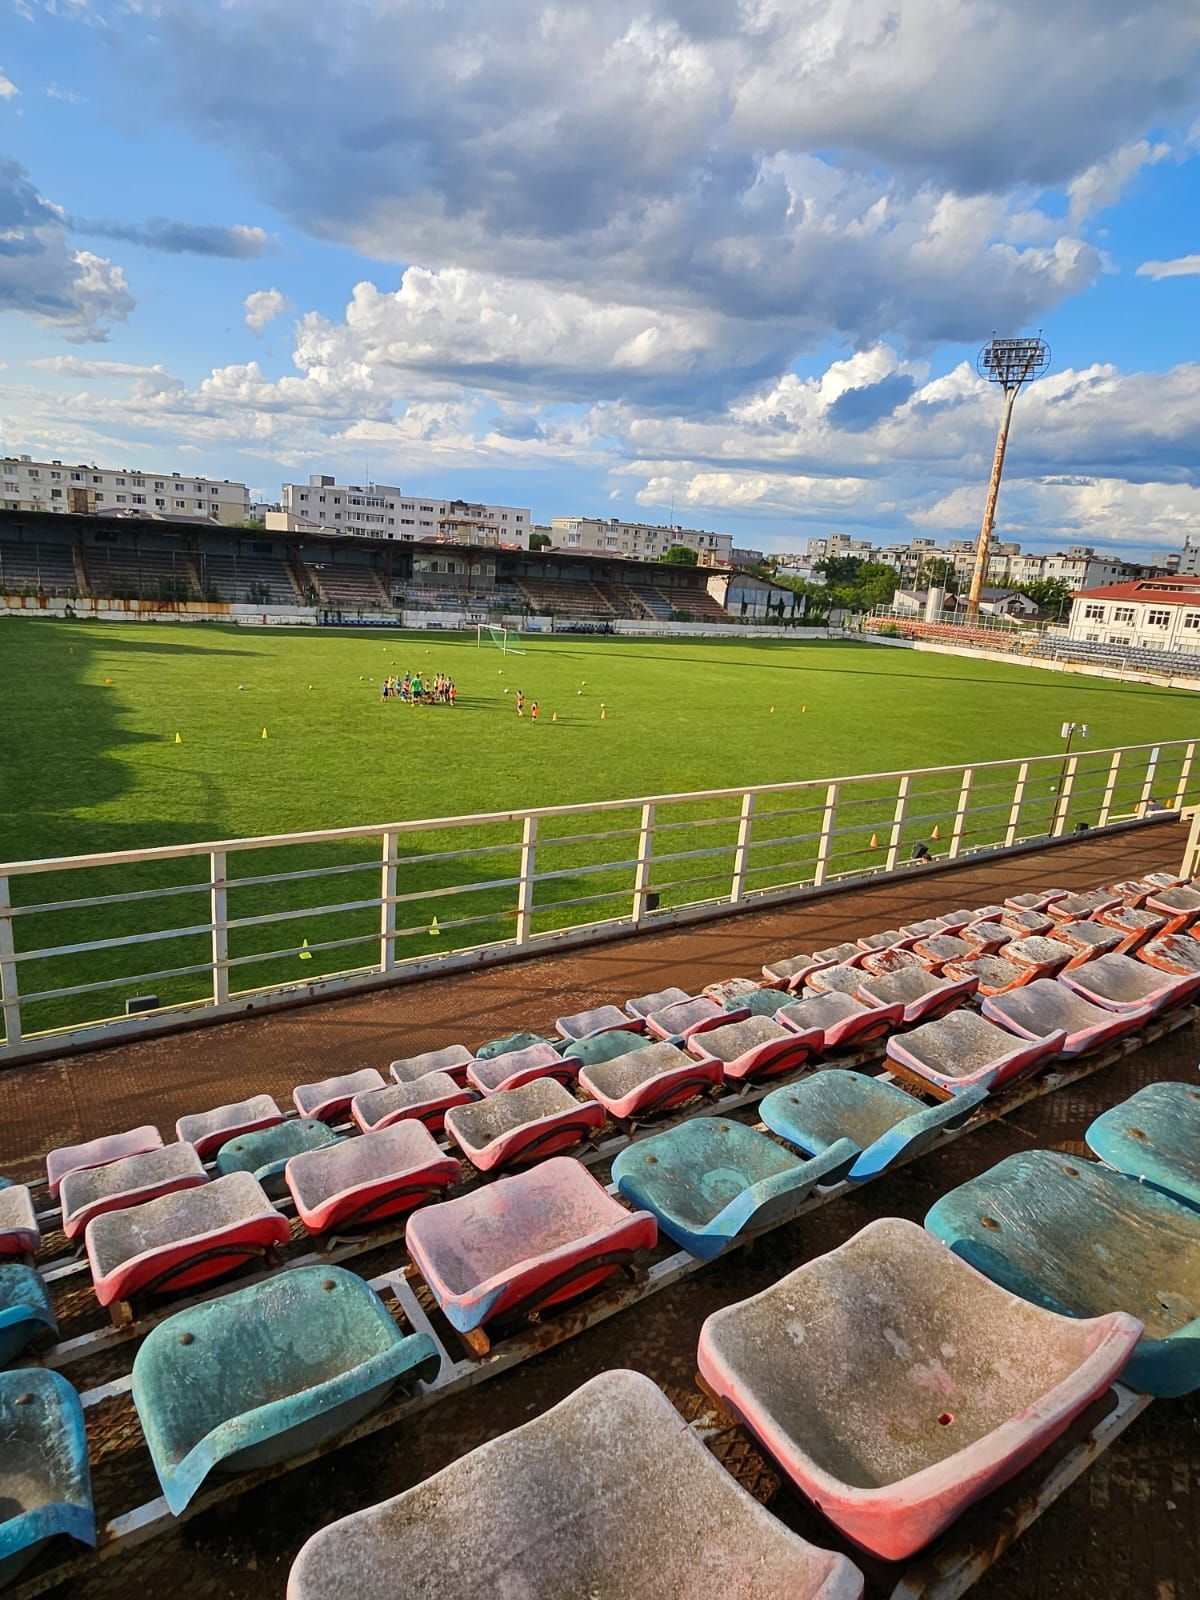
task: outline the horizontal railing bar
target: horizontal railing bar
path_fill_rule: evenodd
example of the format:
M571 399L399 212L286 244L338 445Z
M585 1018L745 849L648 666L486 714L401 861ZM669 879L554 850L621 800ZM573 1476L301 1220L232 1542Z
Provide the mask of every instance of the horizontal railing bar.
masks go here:
M539 853L548 846L574 845L595 842L604 842L629 837L637 837L640 833L640 827L635 826L597 833L560 836L550 836L540 831L537 838L537 848Z
M212 972L211 960L204 963L146 973L122 976L21 996L22 1006L54 999L119 987L132 987L144 985L162 979Z
M660 821L656 819L655 834L669 831L688 830L720 826L727 827L736 827L741 819L737 816L715 818L669 821Z
M106 949L207 935L211 933L211 923L206 923L178 929L157 930L67 945L16 952L11 959L15 962L46 960Z
M26 906L12 906L11 917L51 914L68 910L83 909L113 904L121 904L189 893L208 894L214 885L210 882L176 886L165 886L160 888L50 902L43 902Z

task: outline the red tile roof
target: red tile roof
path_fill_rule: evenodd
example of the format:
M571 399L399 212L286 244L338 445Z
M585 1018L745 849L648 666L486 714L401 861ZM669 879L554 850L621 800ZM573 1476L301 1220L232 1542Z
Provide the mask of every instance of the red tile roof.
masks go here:
M1181 576L1169 578L1136 580L1098 588L1074 591L1071 599L1094 599L1108 601L1131 601L1159 605L1194 605L1200 602L1200 577Z

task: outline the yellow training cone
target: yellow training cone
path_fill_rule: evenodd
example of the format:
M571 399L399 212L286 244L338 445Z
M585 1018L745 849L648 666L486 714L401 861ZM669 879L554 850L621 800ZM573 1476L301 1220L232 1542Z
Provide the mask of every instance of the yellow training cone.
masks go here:
M940 839L940 825L935 823L931 832L931 839L936 840Z
M113 682L112 677L106 677L104 680L104 686L112 686Z
M264 726L261 731L260 739L266 740L268 737L268 729Z
M433 937L439 936L440 932L436 915L434 915L430 926L428 930L428 934Z
M551 719L552 723L557 723L557 715L556 711L552 713L552 717Z
M299 952L299 959L304 960L311 960L312 956L307 938L302 939L302 946Z
M775 714L776 710L775 704L770 707L770 714Z
M607 714L605 705L602 703L600 710L600 720L606 720Z
M174 738L174 744L182 744L183 742L181 734L178 732L176 732Z
M809 709L807 704L802 704L802 713L807 713Z

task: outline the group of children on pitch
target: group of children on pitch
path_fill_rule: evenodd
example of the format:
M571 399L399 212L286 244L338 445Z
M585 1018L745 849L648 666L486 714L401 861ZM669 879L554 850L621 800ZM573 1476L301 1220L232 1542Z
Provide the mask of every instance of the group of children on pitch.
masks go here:
M439 672L427 684L418 671L415 675L407 670L401 680L389 675L383 680L381 699L397 698L408 704L446 704L452 707L456 704L456 685L450 677Z
M525 712L525 696L523 690L518 689L516 693L516 708L518 717L523 717ZM539 717L539 706L537 700L533 700L530 706L531 720L536 723Z

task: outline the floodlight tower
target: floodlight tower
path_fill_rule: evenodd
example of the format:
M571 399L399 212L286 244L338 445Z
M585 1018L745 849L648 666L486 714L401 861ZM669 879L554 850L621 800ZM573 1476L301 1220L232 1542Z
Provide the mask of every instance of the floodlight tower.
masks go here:
M981 593L986 581L991 536L1015 398L1023 384L1041 375L1049 365L1051 351L1041 336L1030 338L1001 339L994 336L977 357L977 370L980 376L1002 388L1004 399L989 487L977 548L967 607L967 617L972 620L978 616Z

